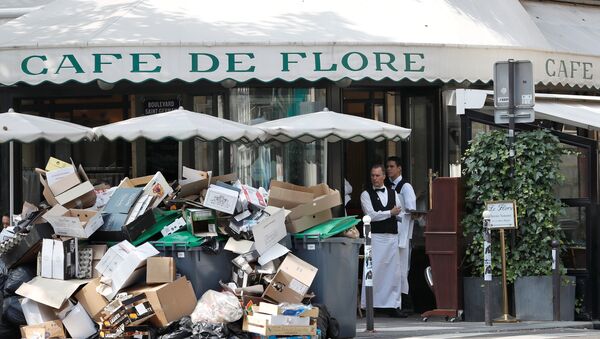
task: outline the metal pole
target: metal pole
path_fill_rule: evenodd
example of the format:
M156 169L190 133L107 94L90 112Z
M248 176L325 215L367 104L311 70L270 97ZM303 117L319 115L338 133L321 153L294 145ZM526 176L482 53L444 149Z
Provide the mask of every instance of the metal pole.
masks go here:
M505 238L505 234L504 229L500 229L501 248L502 268L503 305L503 315L499 318L494 321L499 322L516 322L517 320L508 313L508 297L507 290L506 267L506 253Z
M513 59L508 59L508 85L509 89L508 104L509 126L508 133L509 155L510 169L510 179L512 179L514 175L514 160L515 155L514 146L514 133L515 123L514 100L514 76L515 64Z
M182 170L183 164L182 166L183 147L182 143L184 142L180 141L178 143L178 181L181 182L182 178Z
M485 307L484 311L485 313L485 324L488 326L492 326L491 311L491 292L492 270L492 264L491 266L492 259L491 236L491 232L489 228L490 224L490 212L486 210L483 213L483 233L484 261L484 278L485 290L484 294L485 300L484 299Z
M13 226L14 204L14 142L10 140L9 145L9 195L10 193L9 206L10 209L9 214L10 219L9 226Z
M364 275L365 277L364 282L365 290L366 310L367 322L366 331L370 332L374 332L374 320L373 297L373 273L372 256L371 233L371 216L365 215L362 220L363 221L365 242L364 259Z
M560 321L560 283L559 260L560 260L558 250L559 245L559 241L553 240L551 244L552 248L552 265L553 287L553 321Z

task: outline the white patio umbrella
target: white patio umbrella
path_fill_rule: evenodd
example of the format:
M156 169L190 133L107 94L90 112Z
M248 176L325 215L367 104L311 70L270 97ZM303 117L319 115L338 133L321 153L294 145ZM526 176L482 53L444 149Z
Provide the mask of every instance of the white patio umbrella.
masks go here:
M337 113L324 108L323 111L283 118L253 125L263 130L266 134L263 138L266 141L271 141L288 142L294 140L298 140L306 143L320 140L324 140L328 142L334 142L347 140L355 142L359 142L368 140L375 141L380 141L387 140L396 141L407 138L410 134L411 130L406 128L370 119L355 116L347 114ZM324 152L327 157L327 143L325 143ZM327 172L326 166L324 171Z
M30 142L42 139L53 142L65 139L72 142L75 142L85 138L92 140L94 135L92 129L72 123L28 114L17 113L11 108L5 113L0 113L0 143L9 142L9 163L10 169L9 173L10 207L10 224L12 227L14 208L14 160L13 141L26 142Z
M258 124L254 126L259 128L266 132L265 140L274 140L282 142L297 140L304 142L310 142L318 140L325 140L331 142L336 142L342 140L346 140L357 142L368 140L377 141L389 140L394 141L407 138L410 134L411 130L406 128L374 120L351 115L333 112L325 108L324 111L305 114L279 119Z
M168 112L132 118L118 122L94 128L94 133L99 137L104 137L110 140L121 138L130 141L140 138L156 141L171 137L179 141L178 169L179 179L181 179L182 163L182 146L181 141L194 137L206 141L223 140L231 142L239 141L250 142L261 139L264 134L262 130L254 127L205 114L189 111L179 107L179 109Z

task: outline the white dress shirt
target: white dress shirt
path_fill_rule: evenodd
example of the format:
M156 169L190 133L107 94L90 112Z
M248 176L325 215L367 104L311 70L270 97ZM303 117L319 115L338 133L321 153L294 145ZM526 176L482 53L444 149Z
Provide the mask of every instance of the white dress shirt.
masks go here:
M413 188L410 183L405 183L401 189L398 195L400 196L400 205L404 212L416 210L416 196ZM395 189L402 179L402 175L393 180L392 183L392 189L396 190Z
M372 221L379 221L387 219L391 217L391 210L383 211L375 211L372 205L369 193L366 190L362 192L360 197L362 209L364 214L370 216ZM387 188L384 187L384 192L376 191L377 196L379 197L380 201L384 207L388 204L388 195ZM395 206L401 206L399 198L397 194L394 194L395 198ZM373 189L377 189L374 186Z

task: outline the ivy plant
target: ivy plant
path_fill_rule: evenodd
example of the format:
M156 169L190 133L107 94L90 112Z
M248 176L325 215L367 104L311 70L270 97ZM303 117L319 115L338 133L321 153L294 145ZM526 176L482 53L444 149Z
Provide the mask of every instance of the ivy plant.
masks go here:
M562 155L570 152L561 145L557 137L544 130L517 133L514 145L515 151L514 176L510 179L510 165L505 131L497 131L478 134L471 142L463 157L463 174L466 178L465 196L466 212L463 222L463 230L465 238L465 252L464 267L466 275L483 276L483 253L482 216L486 201L495 200L515 200L517 208L518 229L505 231L507 264L507 279L512 282L517 277L547 275L551 274L551 240L556 239L564 244L564 233L560 230L558 219L564 211L563 205L555 195L554 188L564 180L559 167ZM493 274L497 276L501 275L501 259L499 231L492 231L492 252Z

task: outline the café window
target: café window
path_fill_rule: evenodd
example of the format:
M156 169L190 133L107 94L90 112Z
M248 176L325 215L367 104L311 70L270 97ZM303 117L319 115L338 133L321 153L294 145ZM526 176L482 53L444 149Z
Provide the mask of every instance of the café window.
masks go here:
M271 179L281 180L301 185L314 185L325 181L326 175L326 142L318 141L307 143L294 141L286 143L271 143L263 145L249 144L233 145L231 153L232 170L237 172L243 182L250 185L268 187ZM243 87L232 89L230 97L230 111L232 120L251 125L281 118L320 111L325 107L326 99L326 90L314 88L256 88Z

